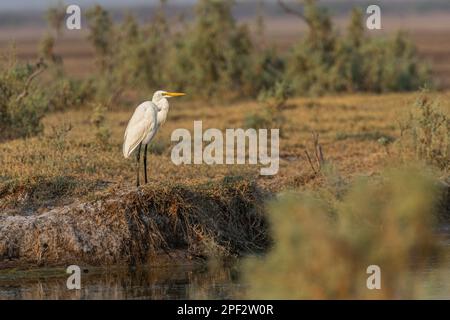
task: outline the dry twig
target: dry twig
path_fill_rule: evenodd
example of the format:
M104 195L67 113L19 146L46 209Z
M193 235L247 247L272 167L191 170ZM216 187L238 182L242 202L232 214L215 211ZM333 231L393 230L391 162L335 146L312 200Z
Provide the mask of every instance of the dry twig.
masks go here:
M298 17L304 21L304 22L308 23L307 19L305 17L302 12L298 11L295 10L291 8L282 0L277 0L278 4L286 13L294 15Z
M325 159L324 159L322 147L319 142L319 136L316 132L312 132L312 136L314 148L314 156L316 164L317 165L314 165L313 161L307 150L304 151L308 161L314 173L314 174L318 174L322 169L325 164Z
M47 67L48 66L44 63L43 59L40 59L36 64L36 69L28 78L25 83L25 85L24 89L19 96L17 96L16 102L19 102L28 95L28 90L32 80L35 78L44 71Z

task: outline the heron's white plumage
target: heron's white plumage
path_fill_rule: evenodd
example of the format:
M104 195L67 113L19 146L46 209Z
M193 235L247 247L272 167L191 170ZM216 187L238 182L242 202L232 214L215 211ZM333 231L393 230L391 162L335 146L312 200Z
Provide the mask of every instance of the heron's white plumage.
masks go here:
M184 93L170 92L160 90L155 92L151 101L147 101L142 103L137 107L128 124L124 134L123 153L124 157L127 158L141 145L145 145L144 156L145 184L147 182L147 146L153 138L162 124L166 121L169 108L168 98L175 97L184 96ZM139 186L139 166L140 150L138 150L136 159L138 163L137 170L137 186Z
M139 105L136 109L128 124L124 135L123 154L125 158L128 158L139 145L141 143L145 145L149 143L156 133L158 128L157 116L159 109L152 101L146 101Z

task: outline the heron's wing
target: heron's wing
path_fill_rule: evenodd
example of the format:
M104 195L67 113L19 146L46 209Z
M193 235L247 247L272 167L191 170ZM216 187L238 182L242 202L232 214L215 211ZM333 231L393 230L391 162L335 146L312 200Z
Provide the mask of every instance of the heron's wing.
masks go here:
M154 131L156 127L157 119L156 106L151 102L147 101L138 106L135 111L128 124L124 135L123 154L125 158L128 158L131 154L139 145L145 138L150 132Z

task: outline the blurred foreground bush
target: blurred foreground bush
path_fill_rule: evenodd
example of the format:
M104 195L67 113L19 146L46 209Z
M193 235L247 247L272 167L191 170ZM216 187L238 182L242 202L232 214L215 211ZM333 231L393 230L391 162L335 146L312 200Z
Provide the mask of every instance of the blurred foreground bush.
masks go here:
M418 274L425 269L430 260L439 261L439 246L433 230L436 217L433 215L440 192L434 180L416 168L391 171L386 174L382 183L363 181L355 183L340 197L335 198L331 201L319 194L308 193L284 195L271 204L269 217L274 244L266 256L248 259L244 265L244 277L249 284L248 297L259 299L355 299L376 298L382 299L419 298L425 281ZM381 269L381 290L369 290L366 286L366 281L369 276L365 271L369 265L378 265Z

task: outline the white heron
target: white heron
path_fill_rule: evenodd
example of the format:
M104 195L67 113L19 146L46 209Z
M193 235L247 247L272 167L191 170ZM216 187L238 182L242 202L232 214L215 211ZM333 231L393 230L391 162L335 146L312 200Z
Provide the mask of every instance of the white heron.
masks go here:
M145 145L144 156L144 171L145 183L147 183L147 149L148 145L152 140L156 134L159 128L166 120L169 108L168 98L175 97L184 96L184 93L161 91L156 91L153 96L152 101L145 101L138 106L128 123L124 136L123 151L124 158L129 158L132 153L137 150L136 156L137 166L137 186L140 186L140 177L139 173L141 146Z

